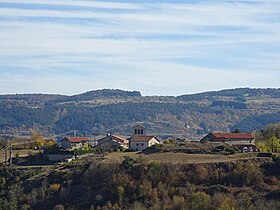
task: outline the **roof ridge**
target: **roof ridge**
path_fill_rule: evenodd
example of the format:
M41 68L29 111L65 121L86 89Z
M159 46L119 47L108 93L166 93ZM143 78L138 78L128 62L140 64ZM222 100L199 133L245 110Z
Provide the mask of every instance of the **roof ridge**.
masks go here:
M253 134L247 133L211 133L217 138L255 138L251 135Z
M110 135L116 138L120 138L119 139L127 141L125 140L128 140L124 138L114 134Z

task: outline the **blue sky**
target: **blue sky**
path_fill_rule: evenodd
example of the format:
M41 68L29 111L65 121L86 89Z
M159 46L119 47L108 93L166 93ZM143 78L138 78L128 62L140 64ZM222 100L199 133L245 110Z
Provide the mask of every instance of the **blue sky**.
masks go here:
M280 87L280 0L174 0L151 1L145 0L140 1L124 0L99 1L83 0L0 0L0 94L17 93L56 93L69 95L102 88L116 88L128 90L139 90L145 95L176 95L206 91L240 87Z

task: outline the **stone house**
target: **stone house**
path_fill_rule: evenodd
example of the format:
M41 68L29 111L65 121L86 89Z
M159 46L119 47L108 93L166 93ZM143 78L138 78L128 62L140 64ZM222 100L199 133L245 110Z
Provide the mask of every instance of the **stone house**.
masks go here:
M251 134L247 133L210 133L200 140L201 141L220 142L227 143L231 145L233 145L239 148L243 151L252 151L250 152L256 151L255 139Z
M126 139L116 135L112 134L107 134L106 137L102 138L103 139L98 140L98 142L97 146L103 145L107 145L111 147L118 147L120 146L124 148L128 148L129 141Z
M89 144L88 144L90 140L88 137L65 137L61 142L61 147L64 149L72 150L75 149L80 149L86 146L89 146Z

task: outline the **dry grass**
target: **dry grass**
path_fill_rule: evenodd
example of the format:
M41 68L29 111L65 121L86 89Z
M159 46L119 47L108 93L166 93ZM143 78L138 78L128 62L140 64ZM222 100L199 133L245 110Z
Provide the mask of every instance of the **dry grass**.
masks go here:
M206 154L197 154L175 153L170 152L164 153L160 153L146 154L148 155L138 153L136 152L129 152L125 153L112 153L106 156L104 161L107 162L120 162L125 158L123 157L128 156L135 159L136 158L142 157L147 159L150 161L168 162L171 163L182 163L186 164L197 163L212 163L225 162L238 160L247 159L251 159L256 158L256 154L254 153L240 154L232 155L228 155Z
M18 155L20 157L25 157L30 155L31 154L38 154L39 152L39 150L33 150L27 149L25 150L13 150L13 157L17 156Z
M25 157L30 155L31 154L35 154L39 153L39 150L31 150L25 149L27 150L13 150L12 152L12 156L15 157ZM5 155L4 150L0 155L0 162L4 162L5 159ZM7 155L9 159L9 151L7 151Z

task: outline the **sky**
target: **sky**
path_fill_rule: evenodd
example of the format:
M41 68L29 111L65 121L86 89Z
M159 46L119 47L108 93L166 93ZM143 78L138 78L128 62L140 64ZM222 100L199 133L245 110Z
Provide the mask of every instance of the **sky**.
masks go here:
M177 95L215 90L243 87L280 88L280 0L274 0L129 0L107 0L103 1L81 0L0 0L0 94L31 93L51 93L71 95L97 89L109 88L113 89L138 90L144 95Z

